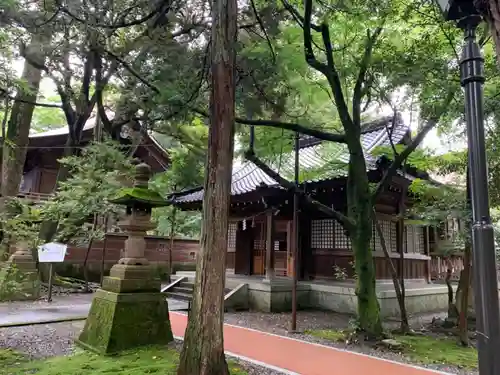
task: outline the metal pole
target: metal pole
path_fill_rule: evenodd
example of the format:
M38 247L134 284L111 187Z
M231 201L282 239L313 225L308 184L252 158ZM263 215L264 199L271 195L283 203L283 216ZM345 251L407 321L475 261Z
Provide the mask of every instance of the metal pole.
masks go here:
M494 234L489 211L488 176L484 131L483 86L485 79L483 73L484 60L481 55L480 48L476 40L476 29L481 20L480 16L469 16L459 22L459 26L464 30L464 45L460 63L461 83L465 90L465 111L467 127L469 154L470 183L472 203L472 239L474 274L474 280L477 327L479 366L479 374L484 375L500 375L500 367L498 362L495 358L500 344L500 324L499 303L495 251Z
M292 297L292 314L290 328L290 332L296 332L297 324L297 295L298 265L299 227L298 222L299 198L298 188L299 182L299 133L295 132L295 156L294 179L295 187L294 191L293 210L293 254Z
M48 293L47 302L52 302L52 298L53 280L53 263L50 263L49 268Z

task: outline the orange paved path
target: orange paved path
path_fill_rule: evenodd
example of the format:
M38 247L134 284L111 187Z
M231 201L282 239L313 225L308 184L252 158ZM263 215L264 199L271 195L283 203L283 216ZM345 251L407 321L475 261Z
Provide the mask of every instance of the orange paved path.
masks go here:
M404 365L337 349L313 344L240 327L224 324L224 342L225 350L233 354L239 355L302 375L429 375L436 374L436 372ZM170 317L173 334L180 337L184 336L187 323L187 315L170 312Z

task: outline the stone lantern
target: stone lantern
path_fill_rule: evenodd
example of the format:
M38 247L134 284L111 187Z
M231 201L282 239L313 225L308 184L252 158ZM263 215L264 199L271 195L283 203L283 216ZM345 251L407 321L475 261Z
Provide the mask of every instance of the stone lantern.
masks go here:
M119 225L127 234L123 256L111 269L109 276L104 278L102 288L96 292L85 327L77 342L86 348L102 354L113 353L143 345L158 344L165 344L173 340L169 319L166 296L160 292L161 282L145 256L146 243L144 238L148 230L154 229L156 225L151 222L152 208L169 205L167 201L156 192L149 189L148 184L151 173L150 167L144 163L136 166L133 187L120 189L118 195L110 202L126 206L126 214Z
M0 300L37 300L40 296L40 284L36 265L31 248L33 247L31 243L24 238L17 238L15 242L11 247L16 250L14 252L0 269ZM41 223L37 216L32 214L35 211L30 209L26 214L26 219L30 226L35 226Z

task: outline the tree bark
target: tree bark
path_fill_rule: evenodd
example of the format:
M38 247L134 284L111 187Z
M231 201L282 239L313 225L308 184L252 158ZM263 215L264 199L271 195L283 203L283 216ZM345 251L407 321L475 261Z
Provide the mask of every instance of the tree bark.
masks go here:
M357 277L356 291L358 306L358 329L369 339L377 339L383 336L383 330L380 315L380 308L376 293L375 270L371 245L373 222L373 210L369 182L366 170L366 164L359 134L353 134L346 129L350 153L350 158L347 183L347 199L348 215L356 224L350 228L349 236L351 240Z
M376 292L375 271L372 250L370 246L372 231L372 217L370 211L371 208L369 204L363 203L368 209L361 210L366 212L366 218L358 218L355 232L351 237L352 244L355 261L355 268L357 276L357 281L356 292L358 304L358 320L359 330L365 334L368 340L381 338L383 331L380 316L380 308L377 297Z
M90 252L91 251L94 239L94 235L97 228L97 224L98 218L97 214L94 214L93 222L92 226L91 235L89 242L88 242L85 256L83 264L83 272L85 284L85 292L89 292L89 287L88 266L88 260Z
M400 310L401 323L400 326L401 333L405 333L409 332L409 326L408 315L406 310L404 293L402 293L401 287L400 283L402 283L398 277L397 271L391 258L387 246L383 232L377 219L375 215L375 210L373 210L375 224L378 235L380 239L382 249L389 265L392 280ZM401 254L403 251L402 247L400 247Z
M214 0L212 7L211 69L212 79L210 100L211 112L211 124L209 132L207 164L204 187L202 234L197 262L196 278L192 304L178 371L177 375L230 375L225 358L223 343L223 324L225 271L228 231L228 222L234 141L235 97L235 47L237 36L237 0Z
M492 38L495 45L496 52L497 58L497 64L500 64L500 4L499 0L474 0L475 5L477 9L481 12L489 26Z
M173 262L173 249L175 240L176 220L177 209L174 205L172 212L171 221L170 240L169 249L168 247L169 255L169 281L171 281L171 277L174 271ZM174 191L176 191L175 186L174 187Z
M457 289L456 298L456 305L458 312L458 334L460 342L464 346L469 346L468 325L469 295L470 294L471 278L471 254L472 246L471 242L472 234L471 228L472 224L471 220L467 219L465 225L466 237L464 249L464 259L463 257L464 268L460 274L459 287L458 289L461 289L461 294ZM471 213L471 197L469 173L469 167L467 167L466 195L467 209Z
M452 320L457 318L458 314L457 307L453 302L454 298L453 297L453 288L451 284L451 279L453 272L451 259L447 259L447 269L445 278L445 282L447 287L448 293L448 319Z
M6 131L4 145L2 152L2 170L1 191L2 197L14 197L18 195L20 185L23 173L29 139L29 132L35 105L29 103L34 103L37 97L41 80L42 71L25 60L22 76L22 80L26 82L28 90L24 91L20 90L16 95L16 99L21 100L14 102L11 112ZM50 39L42 32L34 34L30 44L26 49L26 53L29 53L31 60L43 63L45 56L44 48Z

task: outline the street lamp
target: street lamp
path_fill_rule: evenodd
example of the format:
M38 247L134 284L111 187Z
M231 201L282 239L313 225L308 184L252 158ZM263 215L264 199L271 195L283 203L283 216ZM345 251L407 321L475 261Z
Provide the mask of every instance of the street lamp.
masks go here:
M500 346L500 321L498 287L495 252L494 233L489 211L488 178L484 131L483 86L485 80L483 72L484 61L476 37L476 28L482 21L482 17L475 7L473 0L435 0L443 12L445 19L451 21L456 21L459 27L464 30L464 43L460 63L460 79L465 91L465 110L468 140L468 145L472 215L472 244L473 252L475 300L480 375L500 375L500 361L494 359Z

